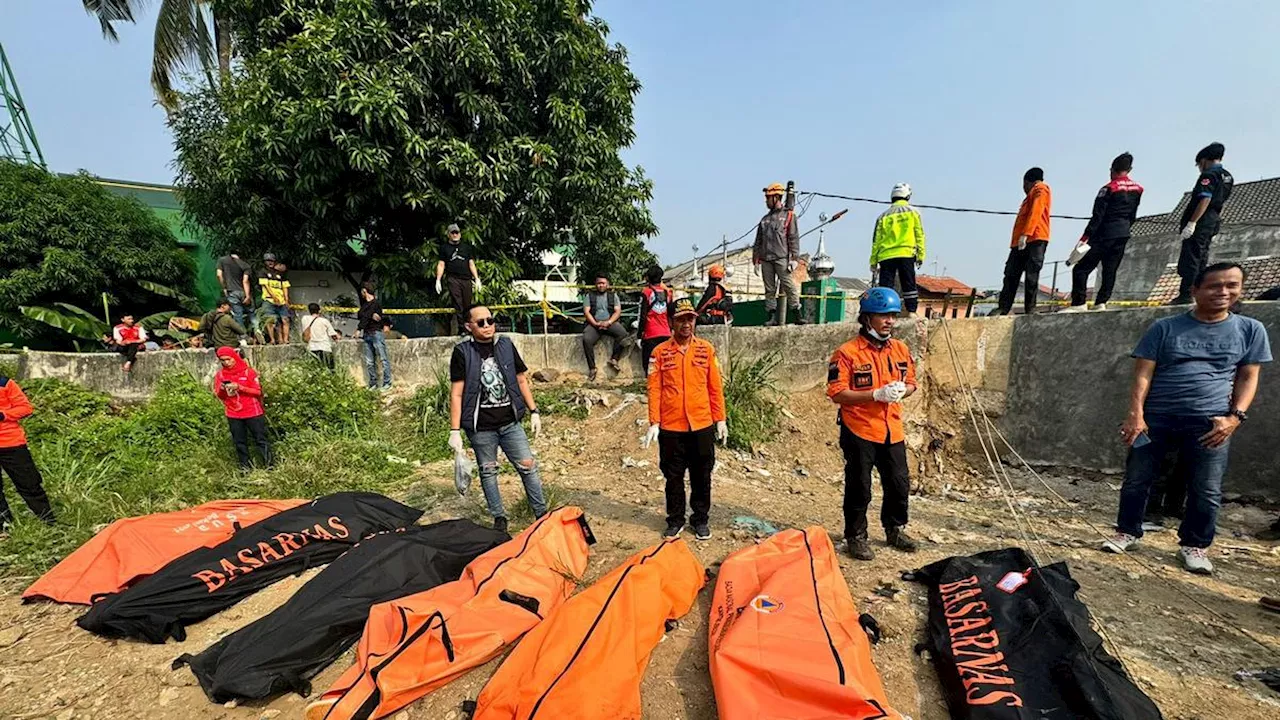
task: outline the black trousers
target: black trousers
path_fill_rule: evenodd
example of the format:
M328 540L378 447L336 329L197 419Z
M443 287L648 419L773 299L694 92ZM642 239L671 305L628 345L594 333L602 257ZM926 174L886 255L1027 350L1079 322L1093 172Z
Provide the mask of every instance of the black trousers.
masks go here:
M904 257L885 260L880 262L878 268L878 282L881 287L895 288L895 280L899 281L899 292L908 313L915 313L918 306L918 292L916 280L916 269L914 257Z
M1188 238L1182 241L1177 267L1180 278L1180 285L1176 303L1185 303L1190 301L1190 293L1194 279L1208 263L1211 241L1220 229L1220 222L1217 218L1209 219L1203 218L1197 224L1195 232Z
M131 363L135 362L139 351L145 346L141 343L129 343L117 346L117 352L123 357L125 361Z
M1047 241L1028 242L1024 250L1019 250L1016 246L1011 249L1005 264L1002 290L999 296L998 314L1007 315L1012 309L1020 278L1025 274L1024 310L1027 315L1033 313L1037 304L1039 289L1039 278L1048 245Z
M331 370L335 369L335 361L332 352L316 350L312 350L310 353L316 360L326 367Z
M592 325L585 325L582 336L582 344L588 367L591 371L596 369L595 347L603 335L614 338L611 359L617 361L627 352L629 335L620 323L614 323L602 332Z
M466 312L473 303L473 279L469 277L446 275L448 291L455 309L455 316L459 333L467 321Z
M1113 291L1118 269L1122 261L1129 237L1099 241L1092 245L1090 250L1072 270L1072 305L1082 305L1086 303L1088 277L1096 268L1101 267L1101 274L1097 292L1094 299L1095 305L1108 302Z
M715 427L711 426L703 430L688 432L659 431L660 469L666 481L665 488L667 519L668 524L683 524L685 520L685 486L684 477L687 469L689 477L690 493L689 497L690 523L696 525L708 523L711 504L711 477L715 462Z
M648 373L650 357L654 349L659 345L669 339L669 336L651 338L643 339L641 344L642 360L642 365L646 377Z
M0 448L0 468L8 477L33 514L47 523L53 523L54 514L49 500L43 488L41 476L27 445L8 448ZM9 524L13 518L11 510L0 488L0 525Z
M866 539L868 534L867 511L872 498L872 468L879 470L884 497L881 510L881 524L886 530L903 526L908 523L909 471L904 441L891 444L869 442L854 434L841 422L840 446L845 458L845 490L843 504L846 539Z
M265 463L269 468L273 463L273 457L267 434L265 415L261 415L244 419L228 418L229 427L237 455L239 465L242 470L249 470L252 466L249 443L250 435L259 449Z

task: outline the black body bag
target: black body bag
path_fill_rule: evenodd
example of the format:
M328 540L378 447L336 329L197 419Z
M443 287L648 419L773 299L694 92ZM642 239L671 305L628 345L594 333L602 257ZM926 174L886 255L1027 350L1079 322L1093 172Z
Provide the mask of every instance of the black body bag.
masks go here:
M170 562L164 568L123 591L98 600L76 623L85 629L108 638L132 638L163 644L169 637L184 641L186 626L205 619L285 577L332 561L367 536L412 525L423 512L377 494L361 492L345 492L329 495L265 519L237 531L229 540L212 548L197 549Z
M929 614L926 645L938 671L952 717L958 720L1159 720L1162 716L1155 704L1132 682L1117 659L1106 652L1101 638L1091 627L1087 607L1075 598L1078 587L1064 562L1040 568L1023 549L1011 548L945 559L915 571L912 578L929 586Z

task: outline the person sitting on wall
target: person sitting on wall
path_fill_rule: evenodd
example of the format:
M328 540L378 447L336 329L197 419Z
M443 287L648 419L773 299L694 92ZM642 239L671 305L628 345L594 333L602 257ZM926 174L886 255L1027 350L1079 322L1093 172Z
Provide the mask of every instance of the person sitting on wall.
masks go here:
M589 372L588 377L589 381L597 380L598 372L596 367L595 348L602 336L610 336L614 342L608 365L615 373L621 371L620 360L625 354L629 346L627 331L619 321L622 313L621 303L617 294L609 288L610 280L604 271L597 273L594 288L586 294L583 308L585 325L582 335L582 345Z
M217 301L215 308L203 316L196 329L197 335L192 338L192 347L235 348L245 344L246 329L233 319L231 299L222 298Z
M130 373L139 352L143 350L149 338L145 328L136 322L133 314L124 314L121 318L121 322L114 327L110 339L114 349L125 359L121 370L126 373Z

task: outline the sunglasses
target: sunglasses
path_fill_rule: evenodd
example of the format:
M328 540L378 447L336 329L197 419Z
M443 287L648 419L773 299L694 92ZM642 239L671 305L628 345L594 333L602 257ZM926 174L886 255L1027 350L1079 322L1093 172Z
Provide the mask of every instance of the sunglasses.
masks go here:
M480 327L485 327L493 325L496 325L496 319L491 317L486 318L482 318L472 321L475 326Z

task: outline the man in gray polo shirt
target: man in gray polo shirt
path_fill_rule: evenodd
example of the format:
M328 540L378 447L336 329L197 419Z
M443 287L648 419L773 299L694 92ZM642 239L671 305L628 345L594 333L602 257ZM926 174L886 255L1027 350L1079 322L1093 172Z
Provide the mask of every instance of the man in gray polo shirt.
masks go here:
M610 289L610 279L602 270L595 279L595 287L587 293L584 302L584 318L585 324L582 336L582 344L589 372L589 380L594 381L598 375L594 348L603 335L613 337L613 350L607 365L617 373L621 368L619 362L629 347L628 334L619 321L621 314L621 305L617 294Z

